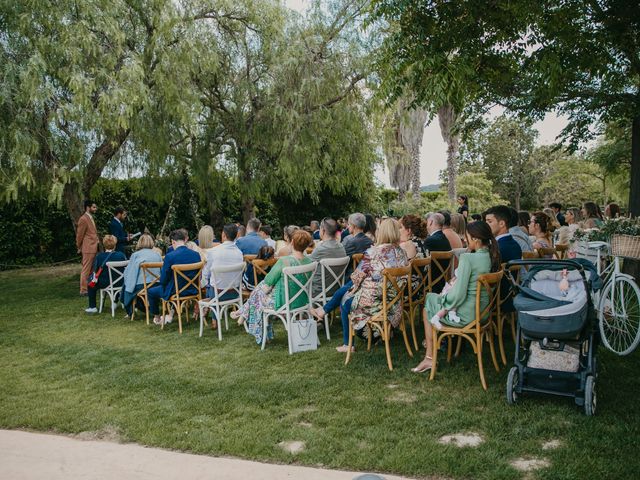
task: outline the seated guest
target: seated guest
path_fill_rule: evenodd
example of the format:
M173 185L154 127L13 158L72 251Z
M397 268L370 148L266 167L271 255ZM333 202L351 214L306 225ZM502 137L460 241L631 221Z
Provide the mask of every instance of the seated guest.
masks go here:
M113 261L122 261L126 260L124 253L115 250L117 243L117 238L112 235L105 235L103 238L103 244L105 252L98 253L93 262L92 273L97 272L99 268L103 268L99 276L96 286L88 286L88 299L89 305L85 312L88 313L97 313L96 302L97 292L101 289L106 288L109 284L110 280L106 263Z
M319 240L321 239L320 234L320 224L321 223L316 220L312 220L310 223L311 232L312 234L313 240Z
M458 213L451 213L451 228L459 237L463 247L466 247L466 221L463 215Z
M261 247L268 246L266 241L260 237L259 232L261 224L260 220L256 218L252 218L247 223L246 230L247 232L245 236L236 239L236 245L244 255L257 255ZM244 277L245 288L249 289L253 289L253 266L248 262Z
M172 319L169 314L165 318L161 318L159 314L159 299L167 300L186 284L186 280L178 276L178 286L174 282L174 273L171 267L175 265L191 264L201 262L201 257L198 253L186 247L187 237L183 228L172 232L169 236L171 243L172 251L166 254L163 265L159 282L153 287L148 290L149 311L154 315L154 324L161 325L164 323L170 323ZM198 288L195 286L191 286L180 294L183 296L194 295L198 293ZM193 278L197 271L184 272L189 278Z
M208 249L206 255L206 265L203 270L203 283L207 289L207 297L212 298L216 297L219 291L222 291L230 286L237 275L233 273L221 273L216 276L216 285L212 285L212 270L217 267L221 267L235 265L243 263L243 254L234 242L236 239L238 228L235 224L228 224L223 227L221 238L222 242L218 247L214 248ZM233 298L233 292L226 292L219 300L227 300Z
M271 239L272 229L270 226L264 225L259 228L260 229L259 233L262 239L264 239L268 246L274 249L275 251L276 244L275 240Z
M536 238L532 245L533 249L548 248L552 248L552 241L549 229L549 217L543 212L534 212L531 218L529 228L529 233ZM553 258L553 255L545 255L545 258Z
M139 291L143 290L145 278L140 264L162 262L161 254L154 250L155 243L152 236L148 234L142 234L136 245L136 250L131 256L129 263L125 269L124 274L123 303L128 316L133 315L134 302ZM146 281L149 283L155 278L147 271ZM159 270L155 273L159 274Z
M556 219L560 227L561 226L565 226L566 224L565 218L561 211L562 211L562 206L559 202L553 202L549 204L549 209L550 207L553 211Z
M431 213L427 215L427 224L428 236L423 243L425 250L429 253L432 251L442 251L446 252L451 251L451 245L442 230L444 223L444 216L440 213ZM439 277L449 266L449 260L441 261L442 268L432 265L433 270L432 277L434 279ZM446 282L444 278L442 278L432 286L432 291L439 294Z
M310 260L319 262L323 259L330 258L344 258L346 253L343 245L336 240L337 222L329 217L322 220L319 227L321 241L312 252L310 255ZM313 285L313 298L322 293L322 270L319 266L314 274ZM331 296L337 288L335 285L332 290L326 292L327 296Z
M510 213L509 228L509 232L514 240L518 243L522 252L532 252L532 247L528 233L525 233L519 225L520 217L518 211L508 206Z
M246 233L246 228L244 225L240 224L236 224L238 228L238 232L237 239L244 237Z
M470 222L471 221L478 221L482 220L482 216L481 215L476 213L477 214L473 214L470 216L471 218Z
M344 238L342 243L345 249L346 255L350 257L357 253L364 253L374 242L363 232L367 226L366 216L361 213L353 213L348 218L348 228L350 235ZM352 267L351 264L347 267L346 278L349 278L352 271Z
M528 211L519 211L518 214L518 227L521 228L524 233L528 236L529 236L530 215Z
M463 242L457 234L451 227L451 213L445 210L438 211L444 218L444 222L442 228L442 232L449 242L451 249L463 247Z
M196 246L193 242L188 242L187 247L199 253L203 262L205 262L205 267L203 267L203 273L206 267L207 257L207 252L221 245L215 239L215 235L212 227L208 225L204 225L199 231L198 236L198 242ZM206 284L203 277L201 280L201 286L206 289Z
M111 220L109 226L110 234L117 238L117 243L116 250L126 255L125 252L125 248L131 239L131 235L126 232L123 225L124 220L127 216L127 213L123 207L117 207L114 211L114 216Z
M423 318L425 330L426 355L417 367L413 368L412 372L419 373L426 372L432 368L433 343L431 332L431 323L437 328L439 323L454 327L463 327L475 320L475 312L477 280L479 276L486 273L499 271L501 267L501 260L497 243L488 224L482 221L476 221L467 225L467 242L470 253L463 253L460 257L456 280L450 289L444 294L428 293ZM480 308L484 309L488 305L489 299L487 295L482 295ZM455 309L456 315L449 317L448 312Z
M580 209L576 208L570 208L566 210L564 217L567 224L559 229L558 244L569 244L573 242L573 238L576 231L580 228L580 224L582 220Z
M552 233L559 228L560 228L560 224L557 219L557 217L554 210L550 208L546 208L542 210L549 218L548 226L549 228L549 233Z
M604 217L612 219L614 218L618 218L621 214L621 210L619 206L615 203L609 203L605 208Z
M249 333L254 336L258 344L262 344L263 326L263 310L268 309L277 309L285 305L284 277L281 270L286 267L301 266L311 263L310 259L304 255L304 251L313 242L311 234L299 228L292 236L293 255L281 257L272 268L263 281L259 283L241 309L231 314L232 318L237 318L239 324L246 323ZM291 305L292 308L297 308L307 304L309 300L305 294L300 294ZM291 298L300 290L299 285L289 285L289 294ZM273 331L270 323L266 334L268 340L273 339ZM302 273L295 276L302 284L308 279Z
M276 253L277 258L290 255L293 253L292 241L293 235L299 228L298 226L294 225L289 225L284 228L283 233L283 238L285 245L280 248Z
M428 234L427 226L427 222L416 215L409 214L402 217L399 222L400 242L400 247L404 249L409 261L415 258L424 258L427 256L423 242Z
M373 215L369 214L365 214L366 223L364 228L363 233L370 239L372 243L375 242L375 235L377 227L376 219Z
M582 212L581 212L584 219L583 224L584 228L588 229L597 228L601 228L603 224L603 217L599 206L593 202L585 202L583 205Z
M360 336L366 336L369 332L365 327L367 319L379 313L382 307L383 276L382 271L386 268L390 268L407 266L409 262L405 252L399 245L400 239L399 225L396 220L388 218L381 222L376 234L376 244L366 251L360 264L351 277L353 283L352 287L342 300L341 313L343 333L343 345L336 348L338 352L347 352L349 336L349 315L353 323L353 326ZM389 320L394 329L400 324L402 312L400 303L396 303L389 312ZM388 296L394 296L396 292L388 291Z
M509 232L509 222L511 222L512 214L508 206L496 206L488 209L486 213L486 222L491 229L492 234L497 242L500 254L501 261L504 263L514 260L522 259L522 249L513 237ZM511 286L507 276L503 276L501 283L501 299L506 298L510 292ZM512 299L510 297L503 305L503 312L509 312L513 311Z

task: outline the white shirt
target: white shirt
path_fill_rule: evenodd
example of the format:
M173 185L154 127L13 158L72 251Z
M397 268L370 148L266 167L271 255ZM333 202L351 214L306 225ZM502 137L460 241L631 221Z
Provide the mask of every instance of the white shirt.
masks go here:
M207 250L206 255L207 259L203 274L205 286L212 286L210 281L212 274L211 272L212 268L239 264L243 262L243 254L233 241L224 241L221 245ZM237 273L232 272L220 273L216 275L216 288L221 289L225 289L230 286L237 277Z
M498 240L507 236L510 236L511 234L507 232L507 233L502 234L495 237L495 238L497 242Z
M267 243L267 245L275 250L276 243L277 242L270 237L269 238L265 238L265 240Z

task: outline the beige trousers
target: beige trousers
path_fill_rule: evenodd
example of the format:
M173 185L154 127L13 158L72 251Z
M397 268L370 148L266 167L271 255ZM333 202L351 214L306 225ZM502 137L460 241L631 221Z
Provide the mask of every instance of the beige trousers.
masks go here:
M80 276L80 294L84 294L87 293L87 288L88 278L92 271L93 263L97 253L88 253L82 252L82 270Z

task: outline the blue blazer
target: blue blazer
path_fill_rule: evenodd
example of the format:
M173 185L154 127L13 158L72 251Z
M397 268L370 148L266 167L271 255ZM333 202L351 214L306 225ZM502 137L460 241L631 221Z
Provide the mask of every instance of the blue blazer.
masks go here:
M201 262L200 254L184 246L180 246L175 250L165 255L159 283L163 288L162 298L167 301L176 291L176 287L174 283L174 275L172 265L189 264ZM197 287L191 286L180 295L193 295L197 294ZM178 275L178 288L180 288L188 282ZM195 271L184 272L190 278L195 277Z
M497 240L502 264L514 260L522 259L522 249L513 236L510 234ZM506 275L502 277L500 295L503 300L511 290L511 284ZM502 312L510 312L514 311L512 300L511 298L501 305Z
M111 220L109 227L110 234L117 238L117 243L116 250L124 254L125 250L125 246L128 244L127 234L122 224L114 217Z

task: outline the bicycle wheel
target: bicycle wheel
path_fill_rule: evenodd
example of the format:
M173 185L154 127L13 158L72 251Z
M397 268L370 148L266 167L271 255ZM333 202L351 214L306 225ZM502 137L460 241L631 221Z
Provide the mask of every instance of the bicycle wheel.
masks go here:
M629 278L617 275L614 282L607 283L602 294L598 311L599 325L602 340L606 348L619 355L626 355L632 352L640 342L640 288Z

